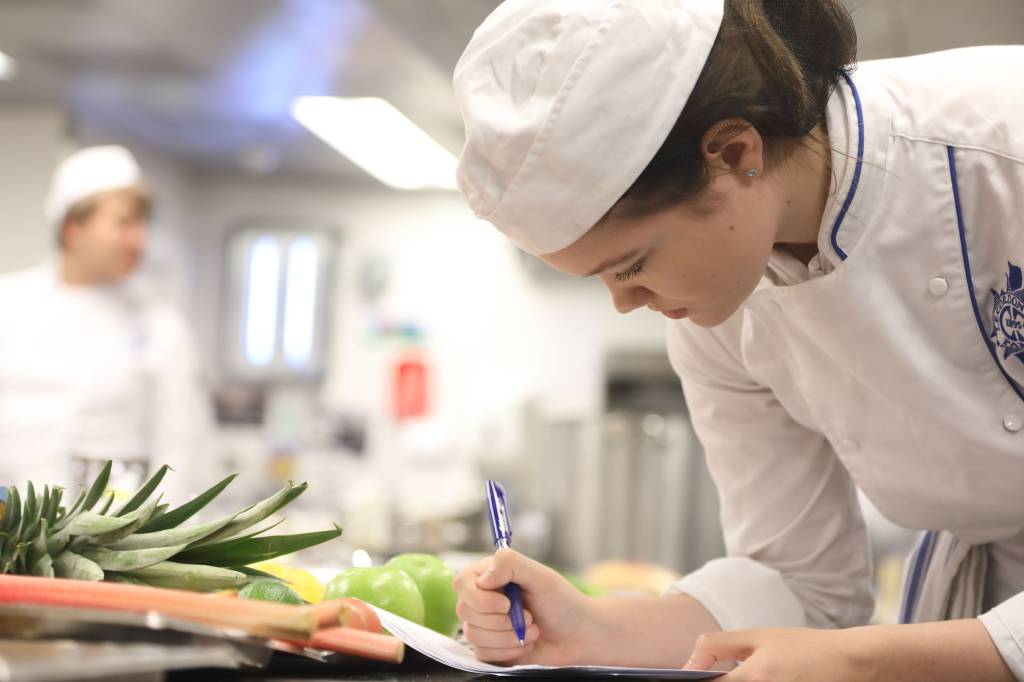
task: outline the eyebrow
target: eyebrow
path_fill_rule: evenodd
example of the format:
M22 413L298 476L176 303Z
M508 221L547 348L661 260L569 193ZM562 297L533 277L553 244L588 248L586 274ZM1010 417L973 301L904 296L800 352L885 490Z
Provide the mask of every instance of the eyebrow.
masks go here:
M643 248L638 248L624 255L607 260L590 272L582 276L585 277L590 277L605 272L613 266L622 263L631 262L639 256Z

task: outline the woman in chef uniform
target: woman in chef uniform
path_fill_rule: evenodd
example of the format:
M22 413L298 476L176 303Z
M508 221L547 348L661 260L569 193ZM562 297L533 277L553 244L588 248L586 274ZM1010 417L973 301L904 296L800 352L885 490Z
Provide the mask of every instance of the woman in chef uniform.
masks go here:
M706 667L740 662L725 680L1024 680L1024 115L1024 47L975 48L856 65L853 23L839 0L508 0L481 25L456 69L455 87L468 132L458 180L469 205L523 248L564 272L602 279L620 313L642 308L668 316L668 347L720 495L728 554L687 576L658 599L584 598L554 572L508 549L461 572L455 581L466 634L482 661ZM871 562L856 486L893 522L925 531L908 561L901 625L863 627L872 613ZM520 648L509 624L502 586L513 579L522 586L529 623L526 645Z

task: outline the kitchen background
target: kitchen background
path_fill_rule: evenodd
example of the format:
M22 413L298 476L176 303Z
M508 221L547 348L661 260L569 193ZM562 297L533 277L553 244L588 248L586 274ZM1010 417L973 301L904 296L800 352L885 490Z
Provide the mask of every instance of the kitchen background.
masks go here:
M443 174L435 187L402 190L373 178L314 134L318 111L293 105L300 96L376 97L391 103L440 145L440 164L453 163L461 144L461 122L451 94L450 73L474 27L499 3L488 0L0 0L0 273L32 265L52 253L53 239L40 210L53 167L71 149L98 143L123 143L136 152L158 195L157 211L145 278L188 316L196 332L217 420L209 445L194 457L201 482L241 471L224 506L253 500L290 478L313 483L287 520L292 529L338 521L345 529L344 542L307 559L323 570L414 549L443 552L455 563L488 548L481 482L498 477L510 489L518 549L577 572L609 559L645 562L682 574L722 552L715 496L663 347L664 319L645 311L619 317L599 282L569 279L518 253L506 239L471 215ZM983 43L1020 43L1024 37L1024 4L1019 0L862 0L853 4L863 60ZM885 523L869 506L882 592L878 620L892 620L901 556L914 535Z

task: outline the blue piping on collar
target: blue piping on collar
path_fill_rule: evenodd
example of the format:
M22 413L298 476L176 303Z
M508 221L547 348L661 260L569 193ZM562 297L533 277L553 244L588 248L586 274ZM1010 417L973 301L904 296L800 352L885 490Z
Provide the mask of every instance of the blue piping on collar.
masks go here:
M856 164L850 189L832 229L831 236L831 244L836 254L845 261L848 257L845 251L839 246L837 238L842 223L851 205L859 184L863 162L865 138L863 110L859 93L851 77L844 71L842 75L851 88L855 103L858 122L858 148Z

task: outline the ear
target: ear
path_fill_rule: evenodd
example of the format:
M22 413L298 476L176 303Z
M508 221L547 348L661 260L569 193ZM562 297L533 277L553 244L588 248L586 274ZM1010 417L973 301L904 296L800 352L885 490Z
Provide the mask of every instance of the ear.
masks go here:
M702 146L704 158L709 167L721 172L736 173L749 180L749 171L757 171L757 175L763 174L765 166L764 161L764 147L763 138L753 125L741 118L732 118L720 121L707 130L702 138Z

